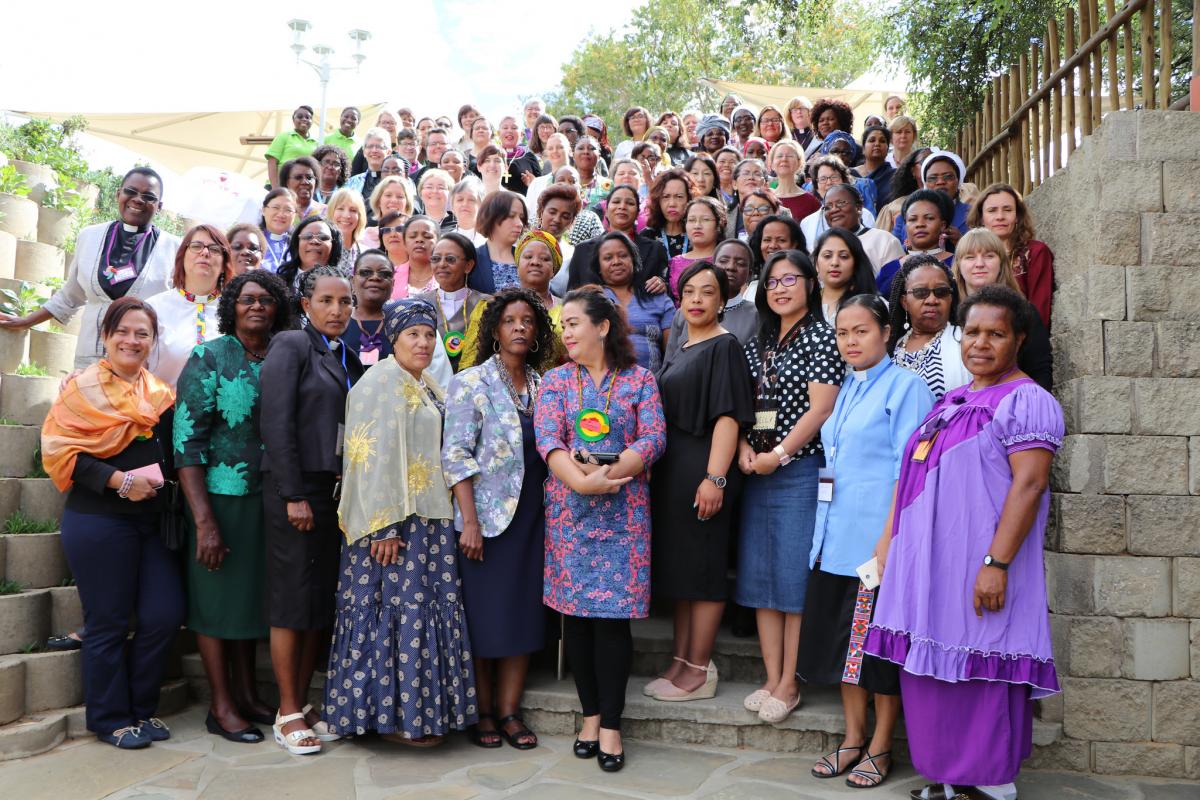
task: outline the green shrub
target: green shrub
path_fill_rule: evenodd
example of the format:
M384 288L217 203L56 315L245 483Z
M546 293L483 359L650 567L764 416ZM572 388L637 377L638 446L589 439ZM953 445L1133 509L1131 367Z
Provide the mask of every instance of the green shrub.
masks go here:
M0 193L4 193L23 197L29 195L30 189L25 176L21 173L12 165L8 164L0 169Z
M49 373L45 368L33 362L27 362L19 365L15 372L16 375L32 377L48 377Z
M16 581L4 579L5 580L0 580L0 596L7 595L17 594L23 591L24 587Z
M9 515L4 521L3 533L10 534L51 533L59 530L59 523L54 520L36 520L27 516L22 512L18 510Z

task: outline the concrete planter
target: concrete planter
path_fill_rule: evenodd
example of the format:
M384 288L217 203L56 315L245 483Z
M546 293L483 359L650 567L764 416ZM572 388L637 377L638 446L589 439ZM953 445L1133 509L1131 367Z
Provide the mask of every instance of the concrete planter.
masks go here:
M33 465L33 455L40 443L40 430L33 426L11 425L0 425L0 477L23 477L28 475Z
M37 203L29 198L0 192L0 230L10 233L19 239L32 239L36 236L39 207Z
M27 182L30 188L29 198L36 203L40 203L48 190L56 188L58 184L54 170L46 165L18 160L10 160L10 164L20 173L26 176Z
M81 181L76 181L76 189L79 193L86 201L86 207L90 208L94 207L99 195L100 190L98 185Z
M23 376L13 373L5 373L0 380L0 416L19 424L40 426L57 394L60 377Z
M49 634L48 628L50 617L50 594L43 590L0 596L0 655L15 654L33 643L42 644Z
M27 589L40 589L60 586L70 575L58 532L38 534L34 533L2 535L6 541L5 556L5 573L8 580L16 581Z
M39 212L37 227L37 238L39 242L60 248L69 237L76 218L73 213L52 208L42 207Z
M83 703L82 656L80 651L33 653L21 658L26 665L25 676L25 699L26 713L71 707Z
M65 495L59 491L50 478L24 478L18 480L20 487L20 493L19 510L28 517L39 520L60 520L65 502Z
M0 519L6 518L14 512L20 509L20 502L21 492L20 479L13 478L0 479ZM3 578L3 571L4 541L0 536L0 578Z
M0 725L5 725L23 717L25 712L25 662L19 658L0 659Z
M50 278L61 279L64 274L65 256L63 251L55 246L34 241L22 240L17 243L14 277L19 280L43 284Z
M43 367L53 376L65 376L73 370L76 345L76 337L72 334L52 332L35 328L29 331L29 360Z
M64 634L80 629L83 625L83 616L77 586L61 586L49 589L52 599L51 628L52 634Z
M0 231L0 277L7 278L12 278L15 273L16 247L17 240L15 236L7 231Z
M7 373L15 371L20 364L25 360L27 352L28 330L22 330L0 329L0 373Z

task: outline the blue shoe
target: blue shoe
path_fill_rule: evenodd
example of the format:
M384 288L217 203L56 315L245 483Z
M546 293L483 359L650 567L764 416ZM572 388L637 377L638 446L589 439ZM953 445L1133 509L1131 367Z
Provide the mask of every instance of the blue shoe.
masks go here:
M98 734L97 739L121 749L140 749L151 746L152 740L150 735L137 726L129 726L116 730L109 734Z
M143 720L139 721L138 725L149 737L152 742L159 742L168 740L171 736L170 729L158 718L152 717L147 720Z

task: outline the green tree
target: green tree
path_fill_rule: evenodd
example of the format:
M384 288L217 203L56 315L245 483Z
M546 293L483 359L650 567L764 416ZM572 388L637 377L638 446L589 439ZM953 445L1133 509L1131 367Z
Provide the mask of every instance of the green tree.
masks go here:
M872 9L877 0L853 0L835 5L828 0L743 0L739 4L712 0L650 0L634 12L627 26L593 34L580 44L563 68L560 87L546 96L554 114L588 112L603 116L614 130L627 107L641 104L656 112L694 107L713 111L720 97L699 78L778 84L841 87L868 69L885 46L884 19Z

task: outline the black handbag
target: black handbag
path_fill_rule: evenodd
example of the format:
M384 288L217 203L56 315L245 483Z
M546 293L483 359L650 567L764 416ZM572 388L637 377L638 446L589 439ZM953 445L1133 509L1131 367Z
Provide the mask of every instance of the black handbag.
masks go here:
M160 533L164 546L169 550L176 552L182 550L186 537L184 516L185 512L184 506L186 502L180 483L168 480L158 491L162 504L160 527Z

